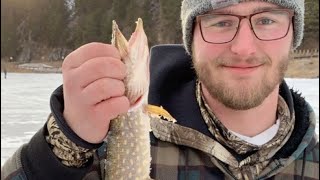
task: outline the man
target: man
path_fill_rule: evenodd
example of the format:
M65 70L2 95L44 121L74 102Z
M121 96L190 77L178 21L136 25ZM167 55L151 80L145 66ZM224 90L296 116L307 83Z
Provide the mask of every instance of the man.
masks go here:
M7 70L5 66L4 66L3 70L4 68L3 72L4 70L4 77L6 80L7 74Z
M277 0L255 1L219 0L183 0L181 10L181 14L184 46L174 45L153 47L151 51L151 82L149 92L149 104L163 106L178 121L173 125L166 121L152 125L151 142L152 163L150 177L156 179L303 179L319 179L318 169L319 165L319 145L315 130L315 116L309 104L298 94L289 89L283 79L288 64L290 51L299 46L303 35L304 0ZM129 105L128 99L124 95L124 86L122 81L125 75L125 68L116 49L112 46L98 43L91 43L81 47L70 54L65 60L63 67L63 75L64 85L56 90L51 97L52 114L44 127L33 137L29 143L18 150L2 169L2 178L39 179L97 179L103 177L104 150L106 145L101 142L107 134L110 120L120 114L128 111Z

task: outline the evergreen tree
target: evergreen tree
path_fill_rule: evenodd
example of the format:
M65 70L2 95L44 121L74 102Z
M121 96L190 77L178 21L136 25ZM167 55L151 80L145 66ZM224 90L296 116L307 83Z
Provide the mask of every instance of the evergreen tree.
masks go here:
M19 41L20 37L18 35L18 28L21 23L26 15L26 11L25 7L26 3L24 1L16 0L1 0L1 57L6 57L11 56L16 57L19 52Z

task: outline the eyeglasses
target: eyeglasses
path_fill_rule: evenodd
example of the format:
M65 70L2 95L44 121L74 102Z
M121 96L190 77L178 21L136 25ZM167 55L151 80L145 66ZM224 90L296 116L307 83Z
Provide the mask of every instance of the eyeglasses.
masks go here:
M245 18L249 19L250 25L252 30L254 34L259 40L266 41L270 41L280 39L285 37L288 33L294 14L294 10L284 9L276 9L272 10L269 10L256 13L245 16L241 16L229 14L219 13L212 13L208 14L200 15L196 17L197 22L199 22L201 34L204 41L209 43L216 44L221 44L231 42L235 37L239 29L241 20Z

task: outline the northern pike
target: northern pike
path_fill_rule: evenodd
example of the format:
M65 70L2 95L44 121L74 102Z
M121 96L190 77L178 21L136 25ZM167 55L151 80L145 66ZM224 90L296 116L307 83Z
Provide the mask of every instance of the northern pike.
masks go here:
M131 106L128 113L119 116L115 119L111 120L108 134L106 138L107 147L106 151L105 176L105 180L122 180L133 179L142 180L149 179L150 167L151 160L149 135L150 131L150 117L144 112L144 108L147 103L147 99L149 84L149 52L148 41L145 32L144 32L142 19L139 18L137 22L136 28L128 42L119 29L117 23L113 20L112 35L112 43L118 50L122 60L126 66L127 70L127 74L124 80L125 88L125 94L128 98Z

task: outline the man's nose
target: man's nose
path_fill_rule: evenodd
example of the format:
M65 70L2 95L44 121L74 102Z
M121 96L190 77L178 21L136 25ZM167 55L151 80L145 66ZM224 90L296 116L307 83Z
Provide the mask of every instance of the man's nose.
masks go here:
M235 37L231 43L231 51L238 55L245 57L249 56L255 53L256 52L257 44L256 44L258 40L255 35L251 27L250 21L247 19L243 19L239 24L238 31Z

